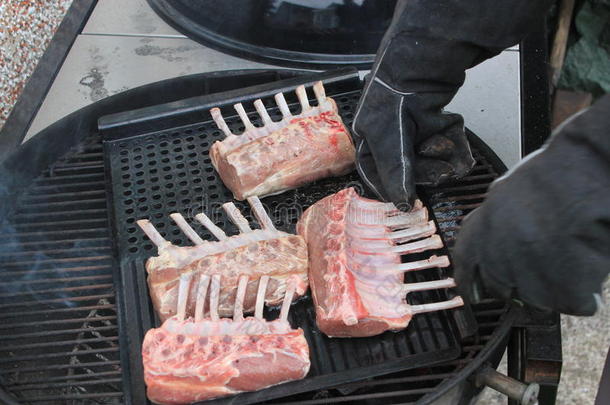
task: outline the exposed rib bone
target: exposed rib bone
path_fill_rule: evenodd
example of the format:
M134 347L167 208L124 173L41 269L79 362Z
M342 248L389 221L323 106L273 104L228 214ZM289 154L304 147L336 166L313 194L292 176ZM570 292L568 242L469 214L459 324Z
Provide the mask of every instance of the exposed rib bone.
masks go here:
M441 237L436 234L428 238L418 241L395 246L389 249L393 253L405 254L418 253L426 250L439 249L443 247L443 243Z
M197 291L197 295L195 313L195 321L199 322L203 320L205 307L205 302L207 295L207 291L210 283L210 279L209 275L201 275L200 278L198 287Z
M322 82L320 81L319 81L314 84L313 89L320 108L321 109L327 109L331 107L330 103L327 98L326 96L324 87Z
M357 210L372 211L376 211L388 215L394 215L398 214L405 215L411 215L423 208L423 204L420 200L416 200L413 205L411 211L407 212L399 211L393 203L387 203L371 200L355 199L351 201L350 209L353 206Z
M273 122L266 109L262 101L263 100L257 99L258 100L254 101L254 105L257 111L263 122L264 126L271 126L272 128L276 127L275 122Z
M286 101L283 94L281 93L276 93L274 97L276 102L282 113L283 117L283 119L287 119L293 115L290 111Z
M245 130L244 134L247 135L249 131L253 131L257 129L256 128L251 122L242 104L240 103L234 105L234 107L243 123L244 123L245 129Z
M441 268L448 267L450 263L448 256L436 256L434 255L429 258L430 259L398 264L396 265L384 266L377 269L381 270L396 271L404 272L422 270L430 268L440 267Z
M220 281L221 277L218 273L212 276L211 284L210 297L210 307L209 311L210 313L210 317L212 321L219 321L218 309L220 290Z
M383 220L383 225L387 226L393 229L397 229L420 224L426 222L428 219L428 212L426 208L421 208L421 209L407 213L401 213L391 216L386 216Z
M302 114L309 110L313 107L310 106L308 98L304 85L301 85L296 88L296 93L302 108L301 113Z
M258 197L254 196L246 198L251 207L255 216L263 229L276 230L276 229L271 219L268 215Z
M226 137L236 136L231 132L231 131L222 116L221 112L219 108L213 108L209 111L214 121L218 127L222 130Z
M247 220L246 219L232 202L229 202L222 205L223 208L231 220L238 228L240 232L244 233L252 231Z
M387 240L380 239L362 240L355 239L352 243L353 248L360 253L371 254L399 254L401 255L419 253L427 250L438 249L443 247L442 241L439 235L433 235L428 238L409 243L392 246L388 246Z
M204 243L204 241L194 230L187 222L183 216L179 213L171 213L170 216L187 237L194 243L197 245L200 245Z
M424 224L417 225L401 230L389 233L389 237L397 243L405 242L416 239L433 235L436 231L436 227L434 221L430 221Z
M410 307L412 315L423 313L436 311L449 309L459 307L464 305L462 298L457 296L450 300L434 303L417 305L413 305Z
M402 286L403 292L407 294L411 292L432 290L437 289L452 288L456 286L455 282L453 278L446 278L448 279L413 283L405 284Z
M243 275L239 277L238 284L234 306L233 321L239 321L243 320L243 304L246 292L246 289L249 279L247 275Z
M286 290L280 313L279 320L286 321L296 288L296 282L288 280Z
M143 231L149 238L158 248L162 248L166 246L171 245L171 242L167 241L163 237L149 220L145 219L141 219L136 222Z
M177 315L178 320L184 320L186 312L186 307L191 278L192 278L192 273L183 273L180 277L178 294Z
M258 287L256 300L255 305L255 318L262 319L263 317L263 307L264 309L266 291L267 287L270 277L265 275L259 279L259 283Z
M208 216L203 213L200 213L195 216L196 221L197 220L204 226L219 240L224 240L228 238L225 232L211 221Z

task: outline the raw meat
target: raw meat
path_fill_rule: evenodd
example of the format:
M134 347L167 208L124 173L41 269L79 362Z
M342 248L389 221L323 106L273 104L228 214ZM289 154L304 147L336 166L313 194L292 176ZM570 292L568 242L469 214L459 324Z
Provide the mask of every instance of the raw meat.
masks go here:
M450 279L404 284L404 272L449 265L448 256L432 256L427 259L401 263L401 256L443 247L441 236L435 235L436 229L433 221L428 221L427 209L418 201L410 213L399 212L393 204L380 202L360 197L353 188L348 188L319 201L305 211L297 226L297 232L307 240L309 252L309 280L315 305L317 325L321 331L330 336L341 337L357 337L377 335L387 330L400 330L407 326L412 316L419 313L451 308L464 305L460 297L438 303L418 305L408 305L406 296L409 292L454 287L454 281Z
M222 206L240 230L240 234L229 237L204 214L198 214L195 218L214 234L220 241L205 241L194 231L179 213L171 214L172 218L195 245L191 247L175 246L165 240L148 220L138 220L138 224L158 248L158 256L149 258L146 263L149 291L155 309L161 320L165 320L175 314L179 279L181 274L221 274L225 280L220 296L219 311L222 316L229 316L233 311L238 276L244 274L249 276L244 305L245 311L251 313L254 309L258 279L264 275L269 276L269 285L266 301L268 305L277 305L282 301L286 288L286 281L295 274L299 281L296 286L296 296L303 295L308 288L307 271L307 247L302 237L276 230L257 197L253 197L248 200L262 229L252 230L246 220L232 202ZM195 306L195 294L191 293L187 305L187 314L193 315Z
M263 305L269 276L259 278L255 317L244 318L242 309L248 283L248 275L240 276L232 320L219 318L217 309L221 287L221 275L200 275L198 283L191 283L191 273L181 275L180 282L177 315L165 321L160 328L149 330L145 336L142 347L144 374L148 398L156 404L186 404L247 391L252 391L289 381L304 378L308 373L310 366L308 346L302 329L292 329L287 320L288 311L297 286L301 281L298 276L290 276L279 319L267 322L262 316ZM196 307L195 318L184 319L191 284L195 285ZM204 319L203 315L208 288L210 292L209 307L210 319Z
M310 106L304 85L295 89L302 108L300 115L293 116L282 93L275 94L275 98L284 118L278 122L272 121L260 99L255 101L254 105L264 124L262 127L256 127L251 123L241 103L234 106L245 127L245 132L240 135L233 134L225 122L218 108L211 109L211 114L216 123L226 136L224 140L213 144L210 151L211 160L226 186L232 191L236 199L242 200L250 196L262 196L280 193L286 190L295 188L321 178L346 174L353 170L355 161L355 150L350 136L337 111L336 103L330 98L326 96L322 82L317 82L313 88L318 101L318 106Z

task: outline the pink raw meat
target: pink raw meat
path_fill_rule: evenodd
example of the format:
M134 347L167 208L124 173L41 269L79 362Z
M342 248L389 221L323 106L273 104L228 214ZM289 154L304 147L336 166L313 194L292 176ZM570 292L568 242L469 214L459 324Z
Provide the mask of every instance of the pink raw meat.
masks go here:
M409 305L406 300L408 292L453 287L455 282L450 279L408 284L404 284L404 272L449 265L448 256L432 256L427 259L402 263L401 256L443 247L441 236L435 235L436 229L433 221L428 221L427 209L418 201L410 213L399 212L393 204L380 202L360 197L353 188L348 188L319 201L305 211L297 226L298 233L304 237L308 245L309 267L309 280L315 305L317 325L321 331L330 336L341 337L356 337L377 335L387 330L399 330L405 328L414 314L456 307L464 304L460 297L444 302L420 305Z

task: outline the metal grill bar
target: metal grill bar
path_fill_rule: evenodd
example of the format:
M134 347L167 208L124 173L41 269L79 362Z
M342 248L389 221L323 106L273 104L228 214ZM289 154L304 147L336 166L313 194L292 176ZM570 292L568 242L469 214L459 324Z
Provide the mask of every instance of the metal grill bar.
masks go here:
M61 258L53 259L32 260L28 261L15 262L3 263L3 266L16 267L35 265L44 264L51 264L58 263L56 264L71 263L78 263L96 261L107 260L111 260L113 256L107 255L99 255L101 256L78 257Z
M0 348L0 351L8 351L28 349L33 349L46 347L50 347L70 345L76 345L93 343L98 342L114 342L118 341L118 337L113 337L103 338L81 339L77 339L64 341L60 341L39 343L19 345L14 345L4 346Z
M113 304L107 304L103 305L95 305L89 306L75 307L56 309L44 309L33 311L25 311L5 313L0 313L0 318L8 318L25 316L32 315L38 315L53 314L69 312L88 311L93 310L116 309L116 306Z
M56 377L49 377L42 380L29 380L27 385L22 385L18 382L14 382L6 386L8 387L15 386L19 386L20 389L27 386L33 386L36 384L42 385L50 382L72 380L85 379L90 378L90 374L77 374L73 375ZM118 370L113 371L96 373L96 377L102 377L116 375L120 375L122 371Z
M42 389L57 388L70 387L74 385L74 382L70 382L66 383L55 383L41 384L21 385L15 386L21 391L39 390ZM103 379L88 381L82 381L77 384L80 386L84 386L106 384L112 384L121 382L121 378L110 378L108 379Z
M102 226L107 223L106 218L86 218L88 219L73 220L75 219L44 222L19 222L15 224L15 229L20 230L28 228L37 228L50 227L53 229L57 229L62 226L65 229L69 227L74 227L79 228L85 225L88 225L92 227L98 227Z
M100 316L93 318L83 318L61 319L43 321L39 321L26 323L7 323L0 324L0 329L14 329L18 327L25 328L34 327L34 326L38 327L48 325L58 325L62 326L67 325L71 323L79 323L95 321L112 321L116 320L116 316Z
M32 295L33 291L36 295L45 294L62 293L89 290L107 289L113 287L112 283L108 284L90 285L63 288L42 290L28 291L0 294L0 298L24 296ZM111 279L113 276L100 276L99 278L107 279ZM68 279L66 280L72 281L76 281ZM27 283L32 284L33 282ZM47 283L50 281L46 281ZM39 280L35 281L38 282Z
M119 337L112 279L112 247L108 232L103 157L101 145L97 139L95 146L82 148L46 171L20 199L20 207L0 229L0 352L0 372L10 391L26 403L90 402L115 398L118 402L123 397L119 356Z
M113 352L118 352L119 348L118 347L114 348L96 349L80 350L77 352L71 351L67 352L51 353L42 354L38 355L22 356L17 356L9 358L0 358L0 364L5 363L12 363L22 361L34 360L38 360L61 357L71 357L76 355L80 356L88 354L93 354Z
M79 394L69 395L53 395L49 396L29 397L23 397L23 400L27 402L44 402L48 401L81 400L85 399L108 398L123 397L122 392L107 392L105 393Z
M51 240L41 241L33 241L13 242L2 244L0 246L4 246L6 249L10 249L11 247L21 249L23 250L29 247L39 248L45 248L58 245L64 244L72 246L77 243L83 246L107 244L110 240L106 237L97 237L99 238L77 239Z
M51 231L31 232L18 233L6 234L0 234L0 240L2 239L25 238L31 239L34 237L47 237L52 240L56 240L61 237L66 236L81 236L86 239L88 236L97 237L101 235L107 234L108 231L107 228L96 228L94 229L84 229L62 230ZM44 238L43 241L47 241Z
M114 294L101 294L99 295L95 295L76 297L59 298L55 299L37 300L27 301L15 302L8 304L0 304L0 308L8 308L18 306L29 306L33 304L43 304L68 302L71 302L97 300L105 298L114 298Z
M110 269L111 265L98 265L96 266L87 266L65 267L60 267L52 269L39 269L35 272L39 275L44 274L64 274L67 272L84 272L101 270ZM31 273L31 270L25 270L23 271L18 271L6 272L0 273L0 277L11 277L23 275Z
M115 366L116 367L120 366L120 360L115 360L113 361L108 361L96 362L72 364L46 365L44 366L44 370L54 370L86 368ZM40 366L35 367L19 367L19 373L33 372L37 372L41 370ZM14 373L15 369L7 370L0 369L0 374Z
M91 327L87 327L76 329L72 329L54 330L38 332L27 333L6 335L0 336L0 340L18 339L29 338L43 337L47 337L55 335L61 335L77 333L86 332L93 332L108 331L117 330L117 326L113 325L111 326ZM93 317L90 322L96 320Z

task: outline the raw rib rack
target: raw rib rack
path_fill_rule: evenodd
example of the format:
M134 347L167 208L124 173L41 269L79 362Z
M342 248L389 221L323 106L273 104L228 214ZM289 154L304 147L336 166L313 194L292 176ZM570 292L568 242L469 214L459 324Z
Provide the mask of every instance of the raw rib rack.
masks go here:
M246 313L254 311L257 284L260 277L267 276L270 281L269 292L266 301L267 305L277 305L282 301L286 288L286 282L294 276L299 282L296 287L297 297L302 296L307 289L307 247L302 237L277 230L258 197L249 197L248 201L262 229L252 229L249 223L232 202L224 203L222 208L239 230L239 234L230 237L220 228L216 226L206 214L198 213L194 218L219 240L215 241L204 241L180 213L173 213L169 215L194 246L175 246L164 238L148 219L137 220L137 224L157 247L158 255L148 259L146 264L149 291L158 316L163 320L175 314L178 291L178 281L181 275L222 275L225 280L220 297L219 309L221 316L229 316L232 312L239 277L246 274L250 277L244 304ZM192 315L195 309L195 299L192 293L188 301L187 312Z
M279 92L274 95L274 99L282 115L281 121L272 120L262 100L256 100L252 103L264 125L254 126L241 103L234 104L234 108L246 129L238 135L234 134L225 121L219 108L212 108L209 113L226 137L223 141L214 143L209 151L212 163L222 179L226 187L232 191L236 199L241 200L251 196L264 196L276 194L305 185L322 178L345 175L353 170L354 166L355 149L349 133L338 113L337 104L332 98L326 96L322 82L318 81L313 85L317 106L311 106L305 85L298 86L295 92L299 101L300 109L299 114L293 114L288 106L284 93Z
M289 309L300 280L296 276L289 280L283 299L279 318L268 322L263 317L263 308L269 280L268 276L261 277L258 282L254 317L244 318L243 306L249 279L247 275L240 275L232 319L219 317L219 302L222 280L221 274L193 276L187 273L180 276L176 315L165 321L160 327L148 331L143 342L143 359L148 398L157 403L189 403L259 389L284 382L303 378L309 370L310 364L308 347L302 329L292 329L287 320ZM186 306L192 291L195 296L197 310L194 317L186 318ZM206 302L210 316L204 317Z

